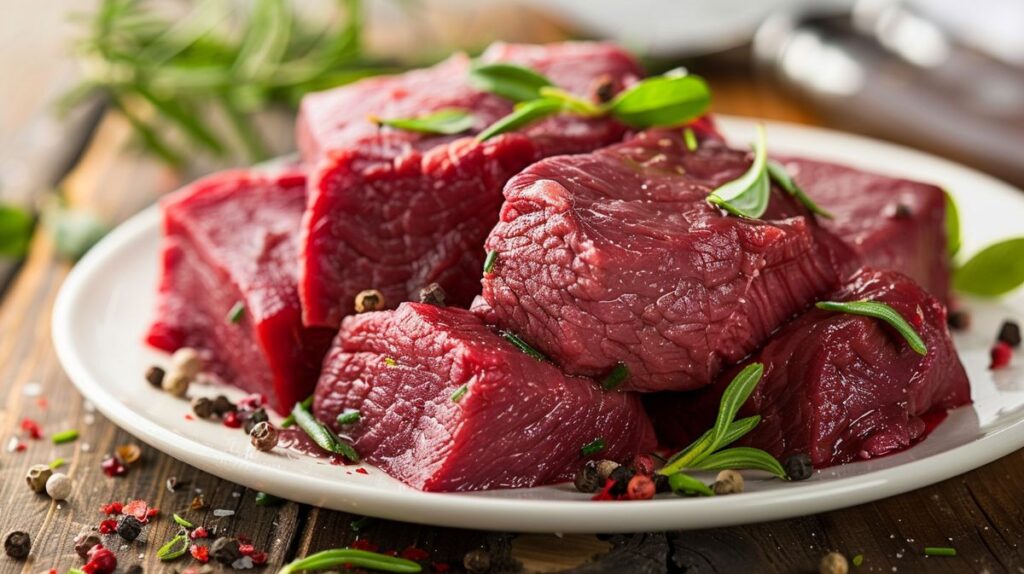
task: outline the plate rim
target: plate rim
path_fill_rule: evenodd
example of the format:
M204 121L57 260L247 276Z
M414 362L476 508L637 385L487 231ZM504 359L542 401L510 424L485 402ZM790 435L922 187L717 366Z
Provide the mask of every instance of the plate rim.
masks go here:
M489 530L531 532L631 532L722 527L804 516L853 506L922 488L985 465L1024 446L1024 420L988 432L983 438L907 463L854 476L801 484L798 488L746 493L742 496L701 499L660 499L607 505L587 500L551 500L475 495L468 493L426 493L414 490L386 490L378 487L302 474L302 488L295 488L296 473L261 465L257 459L229 455L180 435L124 405L93 375L75 344L72 327L74 311L97 267L160 224L158 203L127 219L89 251L68 274L55 300L51 320L52 339L59 362L77 390L111 422L156 449L215 476L297 502L381 518L438 526ZM794 131L876 148L877 153L890 152L942 164L1006 192L1022 193L1009 184L955 162L895 144L833 130L790 123L720 115L715 118L730 131L752 130L755 123L765 123L771 131ZM908 464L918 472L905 472ZM976 448L978 442L984 442L986 448Z

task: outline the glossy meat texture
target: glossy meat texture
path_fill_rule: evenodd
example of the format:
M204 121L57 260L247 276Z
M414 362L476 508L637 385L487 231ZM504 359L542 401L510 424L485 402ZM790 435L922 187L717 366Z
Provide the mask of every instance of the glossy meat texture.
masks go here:
M760 362L765 365L764 377L738 416L762 415L761 424L739 443L761 448L780 458L807 452L817 468L886 455L906 448L925 435L927 415L970 403L970 386L947 329L945 307L906 276L895 272L864 270L830 298L839 301L872 300L889 304L910 322L926 342L927 356L918 355L892 327L878 319L812 309L777 332L763 349L743 363ZM713 424L721 394L741 365L723 374L714 386L697 392L651 395L645 398L661 439L666 445L685 446Z
M303 223L300 292L306 324L337 326L343 316L352 312L354 296L363 289L381 289L390 306L415 298L421 287L436 281L447 290L449 303L465 307L478 292L484 239L497 220L503 185L511 176L538 159L557 154L586 152L622 139L625 128L612 120L556 116L480 143L471 136L513 110L511 101L473 89L468 82L470 59L457 54L434 67L390 77L375 78L304 97L297 126L300 152L311 173L309 205ZM591 97L604 85L613 93L642 74L636 62L619 48L604 44L569 43L540 46L496 44L480 57L487 62L512 62L530 66L576 94ZM369 119L417 117L446 108L470 109L477 119L472 131L456 136L437 136L378 126Z
M229 383L251 392L263 393L280 413L312 393L322 359L334 334L332 330L303 328L297 290L298 227L305 204L305 176L291 169L275 174L263 174L253 171L230 171L210 176L167 198L162 205L164 217L164 240L157 314L145 340L152 346L170 352L184 346L201 350L207 368ZM237 323L229 321L229 312L240 301L246 309Z
M691 390L709 384L724 364L739 360L759 346L773 330L810 304L820 294L835 289L844 273L837 268L855 259L818 227L804 208L776 188L763 221L728 216L705 201L712 189L741 175L751 163L751 153L731 149L714 137L704 137L697 151L688 152L679 130L655 130L590 154L551 158L535 164L509 182L500 221L487 240L486 249L499 252L493 271L484 275L483 294L498 325L519 334L572 374L599 376L623 361L630 370L624 389L644 391Z
M822 221L822 225L842 239L856 251L866 265L879 269L891 269L907 274L933 295L944 302L948 300L950 285L950 273L945 223L945 198L942 189L929 184L889 177L828 163L793 158L784 162L798 184L821 205L833 213L835 219Z
M590 379L565 376L552 364L527 355L487 327L469 311L406 302L397 309L347 317L333 349L329 352L316 393L314 412L321 421L332 422L347 409L360 410L360 422L335 429L353 439L355 447L364 458L406 484L427 491L457 491L527 487L570 480L584 459L579 449L600 437L607 448L592 457L626 460L655 446L653 430L636 395L604 391Z

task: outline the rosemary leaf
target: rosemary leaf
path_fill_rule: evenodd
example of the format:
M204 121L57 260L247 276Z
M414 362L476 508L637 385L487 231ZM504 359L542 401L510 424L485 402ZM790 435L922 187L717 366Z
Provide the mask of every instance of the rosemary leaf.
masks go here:
M904 338L912 349L920 355L927 355L927 348L924 341L913 327L895 309L884 303L873 301L861 301L843 302L824 301L816 303L816 307L823 310L866 316L882 320L897 330Z
M767 471L784 480L787 476L779 461L763 450L749 447L735 447L713 453L691 467L696 470L721 470L730 469L737 470L746 469Z

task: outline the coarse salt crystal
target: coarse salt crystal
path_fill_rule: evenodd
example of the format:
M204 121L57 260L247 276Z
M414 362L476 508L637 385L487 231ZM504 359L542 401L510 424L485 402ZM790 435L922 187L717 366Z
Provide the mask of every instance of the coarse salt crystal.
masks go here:
M249 556L244 556L234 561L231 566L234 569L253 569L253 559Z
M23 394L28 397L36 397L40 395L42 391L42 387L39 383L31 382L26 384L23 388Z
M213 509L213 515L217 517L227 517L235 515L235 510L224 509Z
M17 451L18 441L17 437L11 437L8 442L7 449L8 452L13 452Z

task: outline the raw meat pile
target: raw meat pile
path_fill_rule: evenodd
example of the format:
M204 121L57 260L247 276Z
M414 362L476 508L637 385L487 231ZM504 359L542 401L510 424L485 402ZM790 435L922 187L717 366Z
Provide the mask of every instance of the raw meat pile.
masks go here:
M774 184L768 210L760 219L738 218L706 203L710 192L748 170L752 155L725 142L707 117L691 124L699 145L687 142L679 128L635 131L609 118L557 115L480 143L473 136L513 109L513 102L475 88L467 78L472 61L459 54L431 68L363 81L305 97L297 124L302 163L280 169L225 172L200 181L164 201L164 247L159 305L147 342L159 349L198 348L222 381L266 395L281 414L314 393L313 415L351 442L364 459L415 488L436 492L528 487L568 480L587 459L628 460L658 447L681 446L710 428L722 390L744 364L762 362L766 373L740 415L761 414L763 422L743 441L778 456L806 452L817 467L880 456L906 448L927 435L926 422L970 401L969 385L945 324L949 284L943 191L933 186L798 158L781 160L796 182L835 218L821 218ZM605 44L569 43L544 46L494 45L480 59L485 62L510 62L532 68L581 98L625 90L643 77L638 63L621 49ZM883 301L912 323L929 351L920 356L886 323L867 317L818 310L815 301ZM476 119L472 129L458 135L433 135L380 126L372 118L414 117L451 108L469 109ZM387 309L355 315L355 295L370 288L382 292ZM419 302L419 291L435 282L444 290L447 303ZM620 387L607 391L597 382L613 372L628 373ZM339 425L337 416L358 409L358 423ZM481 272L488 251L494 264Z

